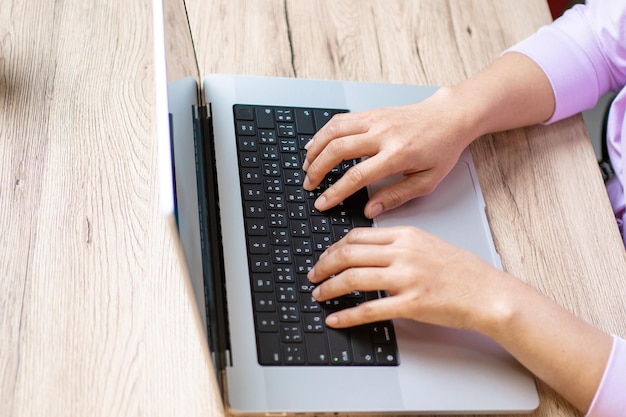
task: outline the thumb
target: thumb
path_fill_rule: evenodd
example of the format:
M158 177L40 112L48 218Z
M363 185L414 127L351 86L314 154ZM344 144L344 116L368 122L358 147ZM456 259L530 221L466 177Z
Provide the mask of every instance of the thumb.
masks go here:
M370 198L364 210L366 217L372 218L382 213L395 208L414 198L429 194L436 188L440 181L432 175L432 171L423 171L406 176L401 181L383 188Z

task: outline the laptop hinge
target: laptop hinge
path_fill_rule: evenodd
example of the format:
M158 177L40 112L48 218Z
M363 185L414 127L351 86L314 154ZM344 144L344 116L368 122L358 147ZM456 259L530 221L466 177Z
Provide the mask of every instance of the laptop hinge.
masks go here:
M193 106L194 132L200 222L202 246L202 256L207 328L207 334L214 364L219 380L223 369L233 363L230 354L230 336L227 313L227 305L219 203L215 151L211 108L210 104L206 106Z

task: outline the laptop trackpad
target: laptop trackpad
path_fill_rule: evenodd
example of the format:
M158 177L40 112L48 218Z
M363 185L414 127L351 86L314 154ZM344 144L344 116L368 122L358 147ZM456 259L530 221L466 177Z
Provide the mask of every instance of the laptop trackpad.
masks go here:
M374 223L376 227L413 226L440 237L453 244L461 247L481 257L492 264L499 266L499 261L489 245L490 239L488 228L484 214L484 204L467 162L460 160L434 191L429 195L416 198L395 209L376 217ZM402 179L402 174L397 174L370 185L370 195L374 195L379 190Z

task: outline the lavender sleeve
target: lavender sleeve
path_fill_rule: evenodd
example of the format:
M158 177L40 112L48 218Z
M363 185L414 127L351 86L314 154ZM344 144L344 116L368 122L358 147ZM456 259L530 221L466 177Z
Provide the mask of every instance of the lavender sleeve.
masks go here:
M626 407L626 340L613 335L613 345L610 357L600 384L586 417L605 417L622 416Z
M575 6L550 25L540 28L537 33L520 42L505 52L514 51L527 55L539 65L547 76L553 88L557 106L552 116L547 122L557 121L593 107L601 96L608 91L620 91L626 82L626 47L622 44L626 35L626 20L624 12L626 4L623 0L588 0L586 5Z

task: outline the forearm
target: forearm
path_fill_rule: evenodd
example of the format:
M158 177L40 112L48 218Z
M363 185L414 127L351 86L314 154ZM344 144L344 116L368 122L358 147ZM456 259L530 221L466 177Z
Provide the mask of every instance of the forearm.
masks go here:
M512 354L527 368L581 410L586 411L590 405L602 377L612 346L612 338L564 309L537 291L505 273L501 273L503 286L494 303L493 315L497 319L485 322L485 327L481 331L491 337Z
M550 82L539 66L531 59L519 53L506 53L486 68L456 86L443 88L438 93L438 99L448 102L457 116L457 121L473 140L485 134L527 126L543 122L549 119L555 108L555 100Z

